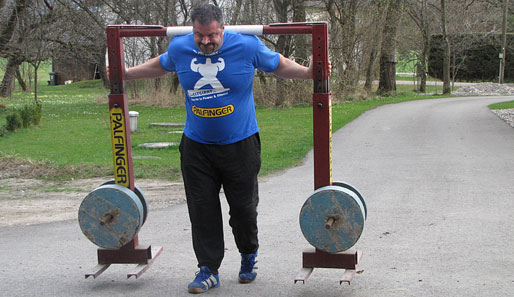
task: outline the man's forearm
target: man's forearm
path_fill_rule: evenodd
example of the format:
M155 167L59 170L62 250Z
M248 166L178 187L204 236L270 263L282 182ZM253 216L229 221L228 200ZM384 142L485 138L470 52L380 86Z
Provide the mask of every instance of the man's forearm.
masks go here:
M280 56L280 60L279 65L273 73L277 76L284 79L312 79L313 77L312 72L312 68L303 66L281 55Z
M126 80L130 80L146 78L154 78L161 77L170 73L161 67L159 60L159 56L151 59L142 64L126 69L125 78Z

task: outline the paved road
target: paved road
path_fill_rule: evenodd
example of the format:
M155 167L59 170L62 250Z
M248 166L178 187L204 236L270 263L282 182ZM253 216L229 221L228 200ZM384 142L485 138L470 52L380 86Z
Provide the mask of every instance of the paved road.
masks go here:
M227 251L225 260L220 270L222 287L207 292L209 296L510 296L514 291L513 211L514 207L514 129L502 121L487 109L488 104L512 99L508 97L470 97L418 101L384 106L367 112L356 120L334 134L334 178L355 184L367 198L368 218L363 235L355 247L363 251L361 271L350 285L338 285L342 270L316 269L305 284L294 284L293 280L301 265L301 253L308 245L299 229L298 216L301 206L312 192L312 154L299 166L263 180L261 184L260 227L260 273L256 282L246 285L237 284L238 256L230 230L226 230ZM30 226L0 228L0 291L3 296L188 296L186 286L196 271L194 257L191 249L189 225L185 204L151 212L140 234L140 242L164 246L164 252L140 279L126 279L125 275L132 267L115 264L97 279L84 279L84 274L95 265L97 248L82 235L76 221L70 221Z

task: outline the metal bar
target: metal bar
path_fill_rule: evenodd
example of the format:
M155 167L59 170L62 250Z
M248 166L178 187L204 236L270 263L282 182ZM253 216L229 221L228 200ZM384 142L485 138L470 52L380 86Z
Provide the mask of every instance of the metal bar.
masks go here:
M285 35L294 34L311 34L313 29L313 26L309 24L304 23L300 24L296 24L292 23L290 24L277 24L264 26L263 30L263 34L281 34Z
M151 246L141 246L137 244L137 240L138 236L136 236L134 240L119 249L97 249L98 261L99 264L147 264L148 260L152 258Z
M107 29L107 38L108 58L108 62L110 71L110 75L109 79L111 84L111 94L121 94L125 91L124 78L125 71L124 60L124 55L123 44L121 36L122 27L110 26Z
M115 179L115 183L122 185L134 191L134 178L132 156L132 150L130 130L130 122L128 110L128 99L125 90L125 68L123 44L121 34L123 27L119 26L109 26L107 29L107 40L109 67L110 71L111 92L109 95L109 107L111 118L111 131L113 154Z
M296 277L294 282L295 284L300 281L304 283L305 285L305 282L309 277L314 269L315 268L302 268Z
M313 26L312 29L312 45L313 59L312 63L314 64L316 70L313 77L315 85L314 93L329 93L329 80L328 61L329 63L328 54L328 23L321 23Z
M141 264L137 265L135 269L131 272L127 274L127 279L133 276L137 279L145 272L147 271L150 266L154 261L156 257L158 257L161 253L163 249L161 246L157 246L159 247L153 247L151 250L151 258L148 262L147 264Z
M107 269L109 268L110 264L99 264L94 268L94 272L88 273L85 274L85 278L87 279L87 278L92 276L94 280L97 277Z
M330 94L313 93L313 121L314 155L314 188L317 189L332 184L332 121L331 110L331 98Z
M356 274L356 271L354 270L345 270L345 271L341 279L340 280L340 285L344 282L348 283L349 286L351 282Z
M295 23L281 23L266 25L226 25L225 29L247 34L259 35L274 34L312 34L313 30L316 26L325 26L327 22L314 22L310 23L306 22L299 22ZM106 29L120 32L119 33L119 37L135 37L158 36L165 36L169 37L188 34L192 32L192 26L177 26L167 27L156 25L109 25Z
M313 75L314 82L313 105L313 126L314 148L314 190L332 184L332 116L331 95L329 90L328 53L328 27L327 23L319 23L312 26L312 39L313 63L315 71Z
M303 268L336 268L351 269L355 270L358 264L359 257L357 251L348 251L337 253L330 253L326 252L316 249L309 249L303 252Z

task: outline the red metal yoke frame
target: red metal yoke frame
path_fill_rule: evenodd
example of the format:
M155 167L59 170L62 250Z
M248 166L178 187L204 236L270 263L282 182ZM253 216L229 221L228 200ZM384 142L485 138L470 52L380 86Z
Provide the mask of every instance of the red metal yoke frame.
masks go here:
M327 22L314 22L310 23L293 23L275 24L260 26L253 25L247 26L225 26L226 29L257 35L266 34L312 34L313 63L314 69L313 78L314 82L313 101L314 174L314 188L317 189L332 184L332 156L331 137L332 133L331 98L329 87L328 26ZM129 127L128 104L124 78L125 70L124 55L122 37L172 36L176 32L181 32L174 35L186 34L190 31L189 27L137 26L123 25L114 25L107 28L107 34L108 56L110 69L111 92L109 96L109 109L118 108L123 112L126 127ZM303 252L303 267L302 271L295 280L304 282L315 267L330 268L340 268L354 271L361 255L357 251L332 254L317 249ZM152 256L148 249L139 249L136 236L134 241L116 251L111 250L106 252L100 248L98 252L99 263L140 263L139 256L143 254L151 258ZM125 129L128 161L126 165L127 173L126 186L134 191L134 179L131 149L130 129ZM350 283L351 279L346 272L341 282L346 281ZM253 32L254 27L259 33ZM113 149L115 144L113 138Z

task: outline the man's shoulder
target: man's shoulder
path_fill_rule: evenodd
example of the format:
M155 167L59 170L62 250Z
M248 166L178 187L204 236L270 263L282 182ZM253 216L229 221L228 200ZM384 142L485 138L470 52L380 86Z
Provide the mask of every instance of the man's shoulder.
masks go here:
M186 44L192 41L193 39L193 35L192 33L188 33L190 34L174 36L171 40L170 43L170 45L184 44Z
M257 42L258 39L257 36L253 35L244 34L230 30L226 29L228 30L225 30L225 34L224 38L228 38L245 42Z

